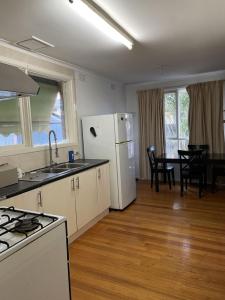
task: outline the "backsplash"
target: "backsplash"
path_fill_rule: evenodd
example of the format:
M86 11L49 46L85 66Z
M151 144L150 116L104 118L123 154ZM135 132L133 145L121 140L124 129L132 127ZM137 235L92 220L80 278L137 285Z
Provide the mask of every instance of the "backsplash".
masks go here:
M48 149L40 151L27 153L23 153L15 155L4 156L0 156L0 164L7 163L11 165L21 169L26 172L29 171L47 166L48 164L49 166L49 153ZM74 152L78 151L78 147L70 147L72 146L68 147L59 148L59 157L55 159L54 150L53 148L53 160L58 163L68 161L68 151L70 150L74 150ZM75 159L80 158L78 154Z

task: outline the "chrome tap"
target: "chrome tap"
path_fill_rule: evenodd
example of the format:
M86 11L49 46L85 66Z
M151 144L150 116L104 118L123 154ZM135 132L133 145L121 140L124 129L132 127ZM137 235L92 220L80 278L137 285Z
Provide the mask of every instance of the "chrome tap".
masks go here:
M55 156L58 157L59 157L58 151L57 140L56 134L54 130L50 130L49 133L48 140L49 138L49 154L50 162L50 166L53 166L55 164L52 158L52 149L51 138L51 134L53 134L55 143Z

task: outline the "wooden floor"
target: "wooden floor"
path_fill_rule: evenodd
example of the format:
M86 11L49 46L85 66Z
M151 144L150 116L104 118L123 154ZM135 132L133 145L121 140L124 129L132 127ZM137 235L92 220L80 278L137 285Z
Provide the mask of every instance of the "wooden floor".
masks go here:
M225 300L225 188L214 194L208 193L201 200L197 196L197 192L194 188L189 190L187 195L180 199L178 186L170 192L167 186L161 187L160 193L154 193L146 182L138 182L138 197L135 203L122 212L112 212L94 227L72 244L70 248L72 295L74 300L132 300L136 299L145 300L204 300Z

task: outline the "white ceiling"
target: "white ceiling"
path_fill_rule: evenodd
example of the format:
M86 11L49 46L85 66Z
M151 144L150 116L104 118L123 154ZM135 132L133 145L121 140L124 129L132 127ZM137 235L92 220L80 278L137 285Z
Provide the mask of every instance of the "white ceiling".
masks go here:
M118 44L93 27L79 16L72 8L68 0L0 0L0 37L14 42L29 38L33 35L54 44L56 48L51 48L41 51L45 54L98 72L114 79L129 83L179 78L188 75L225 69L225 0L95 0L99 4L131 34L137 41L134 49L130 51L122 45Z

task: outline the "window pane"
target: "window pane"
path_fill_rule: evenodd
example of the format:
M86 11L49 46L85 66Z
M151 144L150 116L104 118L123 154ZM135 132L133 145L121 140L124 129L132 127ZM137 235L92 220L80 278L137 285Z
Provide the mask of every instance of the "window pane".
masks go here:
M168 139L166 139L166 152L169 154L176 154L179 148L178 147L179 143L178 145L178 140L176 139L172 140Z
M21 144L23 143L22 134L22 130L20 117L19 100L18 98L11 98L13 99L1 100L0 101L0 147L3 146L7 146Z
M187 150L188 148L188 140L186 139L181 140L183 139L179 140L179 148L177 149L182 150Z
M166 93L165 96L165 107L164 105L165 113L165 132L166 138L176 138L178 133L177 132L177 124L176 105L176 93L172 92L173 93Z
M188 139L189 135L188 120L189 102L189 96L186 90L187 89L179 89L178 92L179 113L179 138L183 138Z
M30 98L31 107L32 125L32 133L33 145L39 145L48 144L48 132L53 129L56 133L58 143L66 141L66 130L65 125L64 104L62 92L60 83L50 80L43 79L34 77L35 80L39 82L40 88L39 94Z

